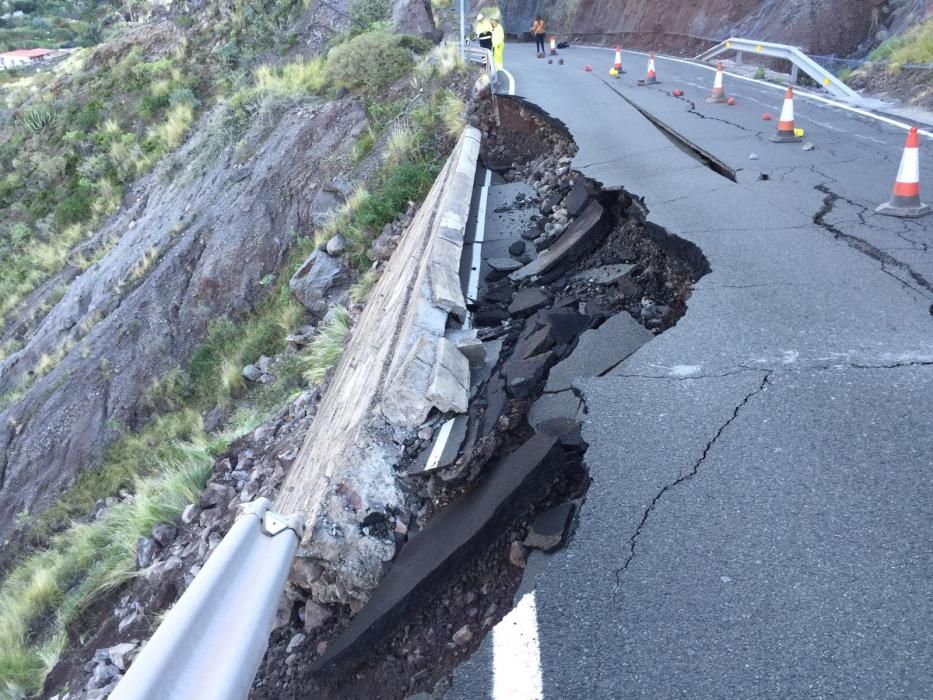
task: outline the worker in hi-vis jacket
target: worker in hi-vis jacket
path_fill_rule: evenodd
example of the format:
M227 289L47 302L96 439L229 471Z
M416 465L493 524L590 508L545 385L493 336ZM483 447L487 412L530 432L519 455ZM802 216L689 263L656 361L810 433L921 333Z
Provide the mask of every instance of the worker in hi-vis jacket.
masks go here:
M491 20L492 28L492 41L494 56L494 60L497 70L502 70L503 66L503 56L505 37L504 29L500 21L495 19Z

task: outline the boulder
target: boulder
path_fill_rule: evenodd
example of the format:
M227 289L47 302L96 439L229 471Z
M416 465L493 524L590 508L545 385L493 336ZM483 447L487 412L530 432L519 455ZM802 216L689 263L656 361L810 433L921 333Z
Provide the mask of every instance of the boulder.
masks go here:
M343 202L343 198L338 193L324 189L320 189L312 201L310 210L312 223L315 227L322 227L331 219Z
M251 382L255 382L259 380L262 375L261 369L252 364L248 364L243 368L242 373L243 377Z
M435 24L430 0L392 0L391 6L392 12L392 22L397 33L416 35L434 41L439 40L439 31Z
M331 256L336 257L343 254L346 249L346 240L342 235L338 233L329 240L326 245L326 252Z
M162 547L165 547L169 545L175 540L176 534L176 528L172 525L164 523L156 524L152 529L152 539Z
M153 549L153 540L149 538L141 537L137 540L136 552L137 554L137 566L141 569L147 568L152 563Z
M347 271L340 261L328 255L325 251L315 249L289 281L289 286L296 298L314 315L318 318L322 317L327 311L327 305L325 299L329 292L347 283L348 279Z

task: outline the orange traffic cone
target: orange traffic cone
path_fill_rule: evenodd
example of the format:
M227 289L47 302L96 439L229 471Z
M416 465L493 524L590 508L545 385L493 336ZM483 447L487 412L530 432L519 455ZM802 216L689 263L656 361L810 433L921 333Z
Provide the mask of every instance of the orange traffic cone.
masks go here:
M919 136L917 127L912 127L909 132L892 195L889 201L876 208L875 213L886 215L909 218L919 217L929 213L932 209L920 201L919 164Z
M652 51L649 55L649 59L646 79L643 84L648 85L658 84L659 82L656 75L654 54Z
M778 126L777 133L770 137L771 142L782 143L799 142L802 138L796 135L794 123L793 90L792 86L788 86L780 116Z
M710 103L722 103L726 102L726 98L723 85L723 67L722 63L718 63L712 91L706 101Z
M610 74L617 78L621 74L625 73L622 67L621 51L621 47L617 46L615 50L615 60L613 68L610 70Z
M556 55L558 54L556 46L556 37L551 35L549 39L550 43L550 55Z

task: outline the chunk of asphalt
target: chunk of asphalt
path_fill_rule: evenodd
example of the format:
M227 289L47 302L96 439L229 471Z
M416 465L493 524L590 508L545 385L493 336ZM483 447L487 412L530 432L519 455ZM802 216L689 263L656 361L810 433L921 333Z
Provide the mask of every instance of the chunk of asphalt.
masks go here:
M486 392L486 400L487 406L483 418L481 433L481 437L485 437L493 432L500 416L505 415L508 409L508 395L506 391L506 381L498 371L490 379L487 385Z
M510 258L491 258L486 261L490 268L497 271L510 272L519 269L522 265L516 261Z
M510 255L518 257L524 253L526 245L524 240L519 240L512 243L508 248Z
M525 317L544 307L550 302L550 298L544 290L538 287L530 287L520 291L514 295L511 303L508 308L509 313L514 317Z
M503 373L506 377L508 393L516 399L523 399L528 398L545 378L548 370L552 367L557 360L557 356L551 352L546 352L526 359L507 362L503 367Z
M536 259L509 275L513 281L520 281L536 275L542 275L558 265L571 263L594 247L604 237L610 226L610 217L602 205L593 199L583 212L560 236L551 246L542 251Z
M555 346L572 342L578 334L589 327L592 322L592 318L584 314L579 314L573 307L548 310L540 310L527 320L513 351L512 358L525 359L537 355Z
M628 276L635 266L631 264L620 263L607 265L583 271L573 276L572 281L581 281L599 285L606 285L615 283Z
M353 651L370 645L397 621L401 619L417 601L418 595L440 580L475 547L480 546L507 522L511 514L522 512L543 497L561 468L565 453L558 440L552 436L537 434L516 450L495 463L474 490L455 501L442 511L403 548L367 604L350 622L343 632L310 667L315 672L326 669Z
M481 309L474 314L474 325L481 327L490 327L499 325L503 321L507 320L509 316L508 312L504 309L492 306L488 306Z
M555 392L570 389L573 378L599 376L619 364L654 336L625 311L612 317L597 329L583 332L573 352L552 369L544 391Z
M528 421L532 428L538 430L542 424L555 419L562 418L574 419L578 416L581 405L581 399L570 390L554 393L544 394L533 403L528 414Z
M575 504L571 502L566 502L542 513L535 519L524 541L525 546L540 549L547 552L555 550L563 543L565 534L575 512Z

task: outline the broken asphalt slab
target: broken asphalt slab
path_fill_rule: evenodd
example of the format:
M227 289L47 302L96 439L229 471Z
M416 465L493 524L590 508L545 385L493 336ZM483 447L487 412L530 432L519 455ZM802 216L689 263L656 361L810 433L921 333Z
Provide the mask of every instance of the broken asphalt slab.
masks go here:
M570 389L574 378L600 376L618 365L655 336L626 312L621 312L608 320L595 330L588 330L582 333L573 352L552 369L545 387L545 392L556 392Z
M352 620L344 631L311 667L317 671L328 667L377 637L404 615L410 605L416 603L417 593L436 580L465 555L471 545L479 544L485 533L495 530L504 518L511 517L529 507L544 495L563 464L563 449L556 437L537 434L513 452L499 460L475 489L443 510L403 548L368 603Z

